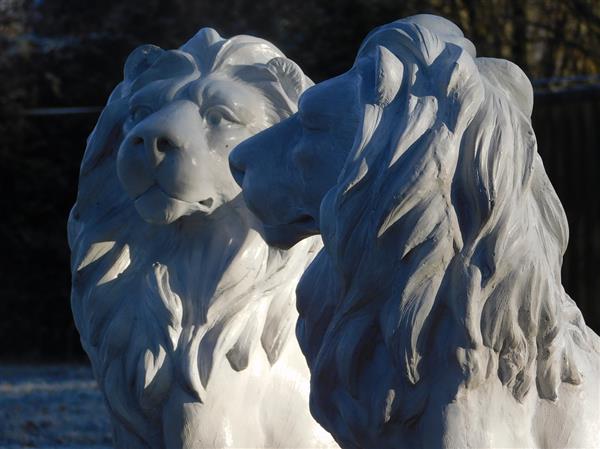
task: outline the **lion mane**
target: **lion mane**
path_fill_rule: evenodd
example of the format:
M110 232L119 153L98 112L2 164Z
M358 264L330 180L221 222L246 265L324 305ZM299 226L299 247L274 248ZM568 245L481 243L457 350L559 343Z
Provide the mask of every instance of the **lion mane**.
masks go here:
M298 291L300 317L296 333L311 368L311 409L319 421L337 437L351 435L343 447L369 447L369 442L382 441L399 427L409 428L417 422L427 406L435 373L456 365L463 384L473 388L496 376L519 402L534 388L541 399L556 400L560 383L580 384L578 353L598 351L597 337L587 328L580 313L561 285L561 263L569 236L564 210L545 172L530 121L534 96L528 79L516 65L504 60L476 57L474 47L458 30L442 35L409 19L378 28L364 40L354 67L366 65L372 75L362 75L361 102L364 107L363 125L336 185L325 197L321 206L320 226L325 247L303 276ZM395 79L379 85L376 78L387 74ZM368 89L377 83L375 93Z
M247 211L238 197L219 231L209 235L202 224L195 224L193 219L169 226L153 226L143 221L120 186L116 169L117 151L124 137L123 127L128 111L128 100L136 91L152 82L164 82L166 87L179 89L204 74L219 71L240 79L263 92L272 107L267 113L273 122L295 113L299 92L272 75L274 71L287 69L282 53L267 41L248 36L238 36L225 40L212 29L204 29L179 50L166 51L151 45L142 46L132 53L125 64L124 81L116 87L89 138L81 167L78 197L69 217L68 234L72 255L72 310L82 342L115 424L115 442L118 447L163 447L162 408L173 385L177 384L198 403L205 401L213 367L225 360L236 371L244 370L255 347L261 347L270 363L274 364L293 335L290 331L296 319L294 286L320 244L315 239L286 252L269 248L250 224ZM306 87L310 79L291 80Z

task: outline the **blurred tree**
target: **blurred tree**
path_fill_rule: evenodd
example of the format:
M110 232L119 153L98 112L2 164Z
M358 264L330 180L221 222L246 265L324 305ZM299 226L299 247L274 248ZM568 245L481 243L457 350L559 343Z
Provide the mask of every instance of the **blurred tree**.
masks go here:
M244 33L259 35L276 43L290 57L301 62L307 73L317 81L338 74L351 65L357 47L364 36L374 27L405 16L421 12L442 14L455 21L476 44L480 55L503 57L515 61L533 78L565 77L577 74L597 74L600 70L600 3L596 0L445 0L339 0L320 1L232 0L218 2L183 0L35 0L1 0L0 5L0 39L13 42L11 56L3 55L3 61L25 55L36 58L37 72L44 71L30 88L26 103L70 104L74 101L101 104L119 78L123 60L136 45L152 42L165 48L178 47L203 26L211 26L226 36Z
M0 37L4 41L10 38L14 38L22 34L26 15L24 0L0 0Z

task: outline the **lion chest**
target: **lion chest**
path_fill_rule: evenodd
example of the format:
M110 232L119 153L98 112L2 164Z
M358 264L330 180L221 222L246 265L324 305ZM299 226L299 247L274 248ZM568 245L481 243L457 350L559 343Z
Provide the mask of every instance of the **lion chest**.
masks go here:
M309 373L296 342L290 339L279 360L272 367L261 348L255 348L251 355L248 367L240 371L234 370L225 358L214 367L201 402L194 398L184 389L176 385L165 404L163 412L163 424L166 447L202 448L223 447L334 447L331 437L316 424L308 411Z

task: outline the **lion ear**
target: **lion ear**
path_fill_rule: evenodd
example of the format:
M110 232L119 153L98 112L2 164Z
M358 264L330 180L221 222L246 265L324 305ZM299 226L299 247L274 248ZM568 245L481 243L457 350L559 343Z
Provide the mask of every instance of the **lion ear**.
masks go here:
M402 83L404 67L401 61L392 53L384 47L378 46L376 51L375 60L375 104L384 107L390 104L397 95Z
M297 64L288 58L282 57L277 57L270 60L267 64L268 69L277 79L287 95L293 102L297 102L302 92L314 84L306 75L305 75Z
M134 81L135 79L145 71L152 66L152 65L164 51L158 46L148 44L136 48L128 57L125 63L124 70L124 75L125 81L130 82Z

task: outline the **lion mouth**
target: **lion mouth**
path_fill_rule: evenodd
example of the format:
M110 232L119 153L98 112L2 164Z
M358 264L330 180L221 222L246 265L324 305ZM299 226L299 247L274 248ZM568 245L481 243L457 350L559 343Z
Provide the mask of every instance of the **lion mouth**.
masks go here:
M282 223L269 223L263 222L263 226L267 229L272 229L290 227L294 228L311 229L318 230L318 227L314 218L307 214L302 214L296 218Z
M206 215L213 211L214 199L210 197L194 202L182 200L171 195L166 192L159 185L155 184L132 200L137 210L145 221L156 224L168 224L173 222L184 216L187 216L198 213Z
M269 224L263 223L263 236L270 245L284 249L288 249L299 241L309 236L314 235L319 233L318 223L311 215L303 214L292 220L285 223L277 224Z
M152 191L156 189L166 197L174 200L179 202L186 203L191 205L196 204L199 206L202 211L209 212L214 204L214 199L211 197L202 200L196 201L189 201L181 199L176 196L172 195L167 192L158 184L155 184L134 198L133 199L134 202L138 201L139 199Z
M312 226L316 227L316 222L313 217L307 214L304 214L299 217L287 223L287 225L297 225L305 227Z
M211 197L208 198L197 202L199 205L207 209L208 212L211 209L214 202L213 198Z

